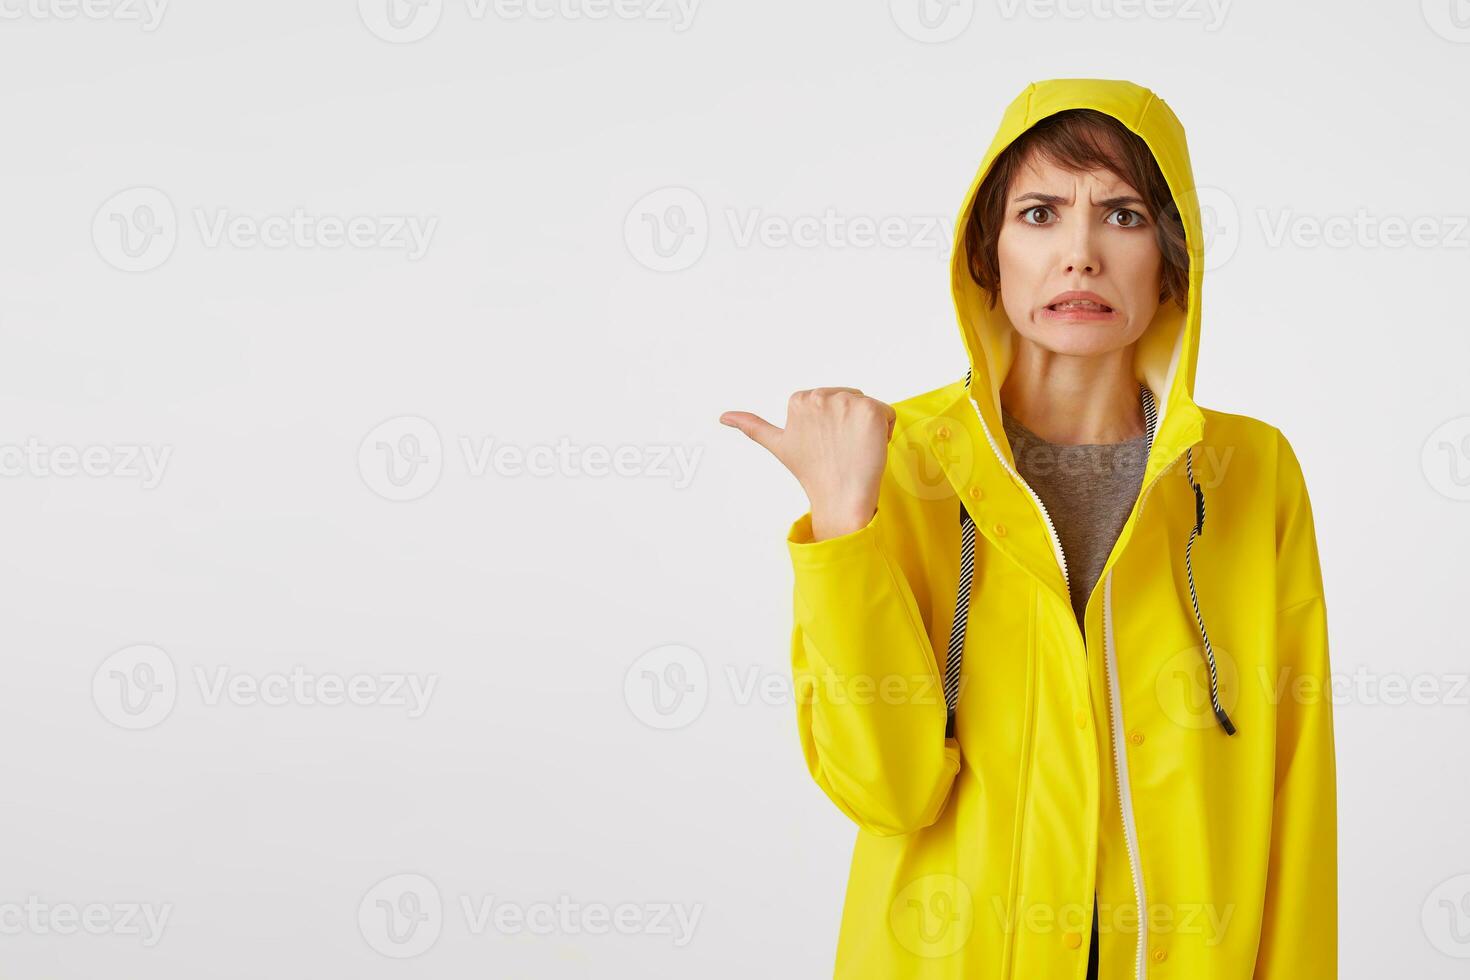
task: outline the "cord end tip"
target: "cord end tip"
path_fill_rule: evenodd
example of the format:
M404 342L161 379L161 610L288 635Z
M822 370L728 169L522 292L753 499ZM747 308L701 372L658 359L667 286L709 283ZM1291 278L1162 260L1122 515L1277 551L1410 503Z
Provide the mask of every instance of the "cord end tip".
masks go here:
M1222 707L1214 712L1217 719L1226 734L1232 736L1237 732L1236 728L1227 715Z

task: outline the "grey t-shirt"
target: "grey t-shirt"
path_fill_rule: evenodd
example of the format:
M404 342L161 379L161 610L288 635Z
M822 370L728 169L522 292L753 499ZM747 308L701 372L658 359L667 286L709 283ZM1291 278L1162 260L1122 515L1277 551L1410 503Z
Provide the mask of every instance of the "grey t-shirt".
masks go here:
M1002 419L1020 474L1040 497L1055 526L1067 562L1072 604L1078 621L1082 624L1087 601L1140 491L1147 453L1147 435L1118 443L1069 445L1050 443L1029 430L1002 408Z

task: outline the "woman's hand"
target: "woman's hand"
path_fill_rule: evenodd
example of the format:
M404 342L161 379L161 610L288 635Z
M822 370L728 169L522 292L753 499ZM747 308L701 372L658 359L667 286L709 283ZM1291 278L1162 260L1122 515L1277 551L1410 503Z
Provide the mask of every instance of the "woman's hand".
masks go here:
M814 542L862 529L876 512L880 481L886 465L888 443L896 417L892 407L849 387L827 387L795 392L789 400L786 428L782 429L749 412L725 412L720 418L721 423L738 429L772 453L798 480L810 502Z

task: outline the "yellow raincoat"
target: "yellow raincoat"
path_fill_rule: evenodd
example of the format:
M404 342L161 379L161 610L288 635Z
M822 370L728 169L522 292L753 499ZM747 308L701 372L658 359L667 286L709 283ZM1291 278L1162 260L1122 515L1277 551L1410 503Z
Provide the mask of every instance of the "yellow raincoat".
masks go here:
M792 655L801 746L812 778L858 829L836 953L836 978L1082 979L1097 892L1101 980L1326 980L1338 976L1335 766L1325 606L1311 506L1297 457L1279 429L1253 418L1201 408L1193 401L1203 282L1201 221L1184 131L1171 109L1147 88L1123 81L1063 78L1030 84L1008 107L958 212L951 270L953 298L971 372L962 380L899 402L876 514L867 527L813 543L809 511L792 524L786 541L795 574ZM972 202L992 160L1023 131L1048 114L1085 106L1117 117L1151 147L1182 215L1190 260L1188 310L1166 302L1136 347L1135 375L1158 400L1142 488L1086 607L1084 636L1070 604L1064 553L1043 504L1019 476L1001 421L998 391L1011 363L1010 326L1000 305L991 311L964 263L963 233ZM943 684L952 673L953 733Z

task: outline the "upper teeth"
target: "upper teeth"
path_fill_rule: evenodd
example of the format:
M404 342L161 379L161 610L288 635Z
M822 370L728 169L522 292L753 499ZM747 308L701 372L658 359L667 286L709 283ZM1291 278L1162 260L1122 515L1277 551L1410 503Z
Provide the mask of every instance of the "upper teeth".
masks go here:
M1054 308L1084 307L1102 309L1106 308L1104 305L1090 300L1073 299L1053 304Z

